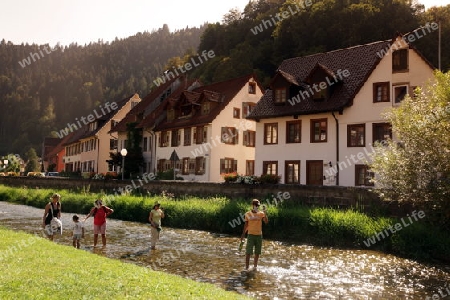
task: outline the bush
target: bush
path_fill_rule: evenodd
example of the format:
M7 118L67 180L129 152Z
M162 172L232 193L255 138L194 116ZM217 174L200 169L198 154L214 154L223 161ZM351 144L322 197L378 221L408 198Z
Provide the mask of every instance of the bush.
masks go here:
M281 176L277 175L268 174L264 174L260 176L258 180L260 184L277 184L280 182L281 178Z
M221 174L221 175L226 183L228 183L235 182L237 180L238 176L239 175L235 172L231 173L225 173Z

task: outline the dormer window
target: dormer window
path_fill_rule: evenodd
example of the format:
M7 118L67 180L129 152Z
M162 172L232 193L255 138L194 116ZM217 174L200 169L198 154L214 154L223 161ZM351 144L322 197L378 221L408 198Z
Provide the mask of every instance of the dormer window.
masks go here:
M202 115L206 115L210 113L210 102L206 102L202 103Z
M276 104L284 104L286 102L287 94L286 88L276 88L274 91L274 99Z
M167 112L167 121L173 121L175 118L175 111L172 107L171 109L168 109Z
M408 49L401 49L393 52L392 57L392 68L393 72L406 71L408 71Z
M329 89L328 84L327 86L325 82L321 82L319 83L315 83L316 87L316 89L314 89L313 100L318 101L322 101L328 98L329 93Z
M97 122L91 122L89 125L89 131L93 131L97 129Z

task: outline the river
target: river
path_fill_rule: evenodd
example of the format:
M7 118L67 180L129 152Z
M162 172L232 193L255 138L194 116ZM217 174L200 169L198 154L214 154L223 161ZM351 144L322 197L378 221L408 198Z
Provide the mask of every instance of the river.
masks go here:
M107 235L108 243L106 247L93 248L92 218L86 221L86 235L82 242L82 249L111 258L170 273L202 282L206 282L259 299L424 299L440 291L445 294L450 282L450 266L425 264L374 251L360 250L347 250L292 244L284 242L265 240L257 271L254 276L243 276L241 272L244 267L244 253L238 251L239 239L235 237L202 231L177 229L164 227L156 250L150 250L150 228L147 224L108 219ZM8 228L22 230L28 233L42 236L41 222L44 210L0 201L0 224ZM72 246L70 227L73 214L63 213L62 217L64 234L55 238L56 243Z

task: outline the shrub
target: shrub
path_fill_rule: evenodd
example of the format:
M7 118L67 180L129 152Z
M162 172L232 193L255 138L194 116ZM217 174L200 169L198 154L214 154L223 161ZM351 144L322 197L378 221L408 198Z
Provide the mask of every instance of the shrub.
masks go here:
M281 178L281 176L277 175L268 174L264 174L260 176L258 180L260 184L277 184L280 182Z
M238 178L238 174L235 172L231 173L225 173L221 174L221 175L226 183L236 182L237 178Z

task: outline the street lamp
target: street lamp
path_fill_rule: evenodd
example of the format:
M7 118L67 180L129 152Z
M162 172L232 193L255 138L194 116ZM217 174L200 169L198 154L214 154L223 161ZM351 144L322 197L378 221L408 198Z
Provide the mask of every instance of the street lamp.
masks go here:
M127 156L127 151L124 147L120 152L122 156L122 180L124 180L124 173L125 167L124 169L125 159L126 154Z

